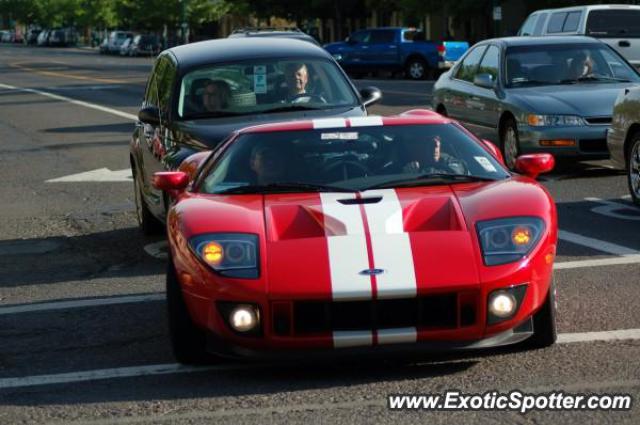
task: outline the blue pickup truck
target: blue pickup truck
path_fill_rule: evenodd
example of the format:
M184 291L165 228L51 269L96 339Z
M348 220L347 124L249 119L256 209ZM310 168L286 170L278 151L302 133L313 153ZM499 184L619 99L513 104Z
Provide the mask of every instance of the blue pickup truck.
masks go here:
M434 78L440 70L445 70L451 67L466 51L469 47L468 42L454 41L445 41L441 43L426 40L422 31L413 28L391 27L382 27L357 31L351 34L345 41L328 44L323 47L338 61L346 71L356 76L366 73L381 70L386 70L394 72L403 71L409 78L414 79Z

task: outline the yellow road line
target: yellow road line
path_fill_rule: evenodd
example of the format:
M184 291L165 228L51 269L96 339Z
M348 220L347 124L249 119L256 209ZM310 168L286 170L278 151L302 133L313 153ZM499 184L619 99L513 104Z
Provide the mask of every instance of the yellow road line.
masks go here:
M92 77L81 75L65 73L53 71L45 71L32 68L22 65L22 63L10 63L9 65L12 67L42 75L59 77L64 78L98 82L111 83L122 84L131 83L133 80L127 80L129 81L122 80Z

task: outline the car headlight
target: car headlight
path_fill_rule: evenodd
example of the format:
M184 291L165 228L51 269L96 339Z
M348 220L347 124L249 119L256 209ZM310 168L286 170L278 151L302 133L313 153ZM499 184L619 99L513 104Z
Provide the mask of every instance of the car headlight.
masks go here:
M581 117L573 115L548 115L528 114L527 117L527 123L531 126L579 126L584 125L584 121Z
M195 236L189 240L189 244L194 253L205 263L215 271L224 276L242 278L256 278L259 276L258 263L258 235L241 233L213 233Z
M529 253L537 244L540 239L545 227L543 219L532 217L519 217L515 218L510 218L482 221L477 223L477 231L481 246L485 265L490 266L509 263L517 261Z

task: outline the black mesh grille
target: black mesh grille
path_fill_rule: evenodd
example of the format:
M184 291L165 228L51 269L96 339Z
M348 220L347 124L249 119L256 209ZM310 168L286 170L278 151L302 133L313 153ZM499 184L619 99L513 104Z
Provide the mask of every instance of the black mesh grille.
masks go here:
M580 150L584 152L608 152L607 144L606 139L588 139L584 140L579 140L579 146Z
M608 116L610 117L592 117L586 118L587 123L591 125L608 125L612 123L612 117Z
M330 301L298 301L293 303L293 332L297 335L346 330L387 329L391 328L414 327L421 329L452 329L462 326L470 326L476 323L476 309L475 304L465 303L459 310L457 293L404 299L334 302Z

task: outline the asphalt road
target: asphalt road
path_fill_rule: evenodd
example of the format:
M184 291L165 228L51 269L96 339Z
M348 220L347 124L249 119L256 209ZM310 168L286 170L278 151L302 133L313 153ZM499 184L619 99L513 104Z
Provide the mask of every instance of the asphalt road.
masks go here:
M548 349L531 352L497 351L406 359L361 359L339 362L269 364L227 363L208 369L176 368L169 347L163 298L164 266L160 239L144 239L136 228L131 180L127 178L129 136L141 97L152 60L144 58L103 57L87 49L38 49L0 45L0 424L27 423L296 423L638 423L640 419L640 237L640 211L630 206L624 175L606 168L607 162L575 165L546 176L543 181L557 201L561 231L557 272L560 343ZM519 389L536 393L564 390L573 393L629 393L636 399L632 410L624 412L468 412L388 411L386 395L399 393L440 394L449 389L473 393ZM359 86L378 85L385 99L370 112L384 115L429 105L432 82L357 80ZM94 171L74 179L67 176Z

